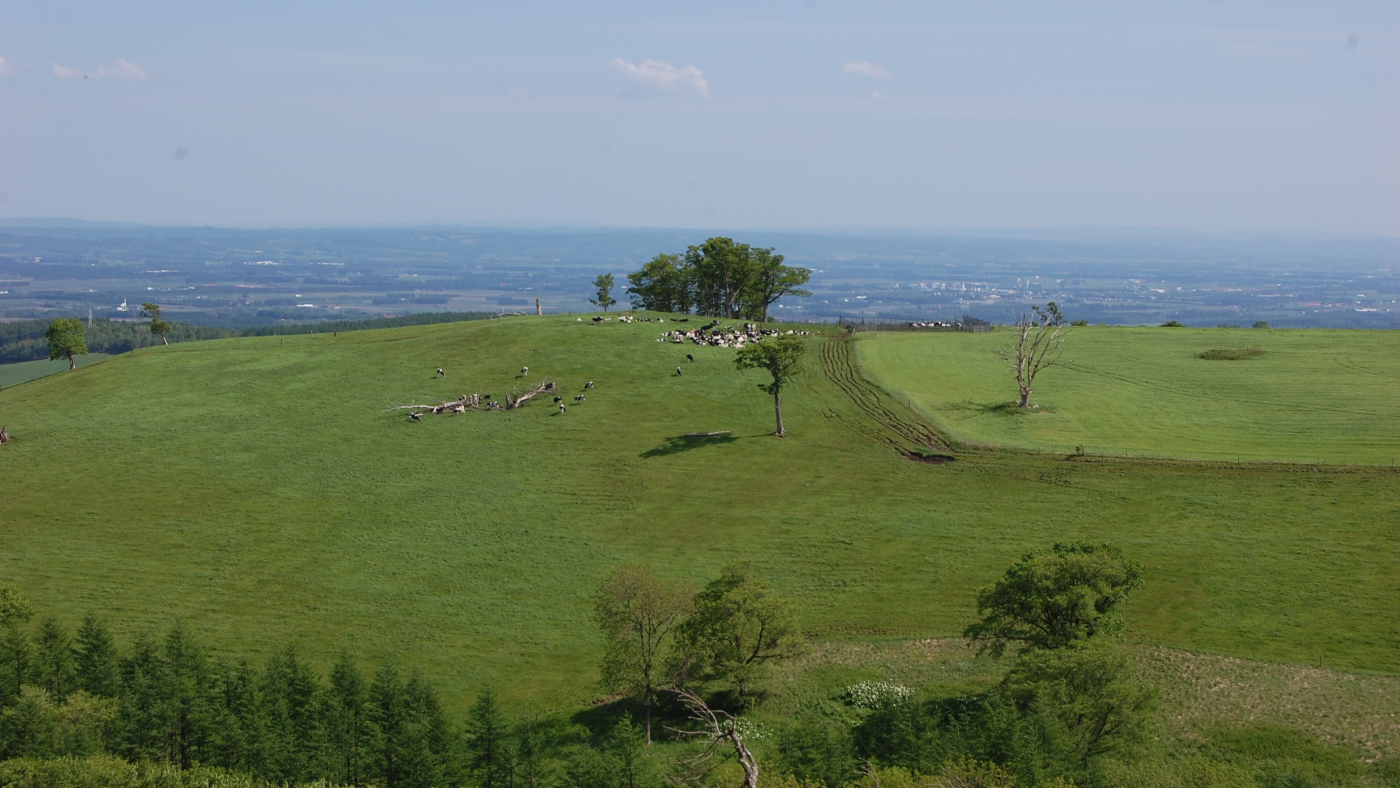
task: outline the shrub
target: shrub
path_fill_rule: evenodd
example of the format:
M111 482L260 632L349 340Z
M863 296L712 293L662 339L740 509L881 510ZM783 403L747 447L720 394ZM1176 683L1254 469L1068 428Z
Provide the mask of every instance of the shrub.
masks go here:
M1160 327L1185 327L1181 322L1174 320L1161 323Z
M1198 357L1204 360L1244 360L1262 355L1266 352L1260 347L1245 347L1241 348L1217 348L1201 352Z
M869 710L878 710L900 704L913 696L914 692L911 688L902 685L881 681L867 681L846 687L842 694L843 700L856 707Z

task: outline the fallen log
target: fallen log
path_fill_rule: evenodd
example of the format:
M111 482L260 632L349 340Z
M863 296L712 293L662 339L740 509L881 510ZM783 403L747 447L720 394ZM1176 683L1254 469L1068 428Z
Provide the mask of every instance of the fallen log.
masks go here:
M532 388L523 393L518 395L506 394L506 409L516 409L540 394L553 390L555 384L551 381L546 381L540 383Z
M459 399L451 401L441 401L437 404L421 404L413 403L406 405L389 406L388 411L406 410L421 414L423 413L440 414L446 413L451 414L464 413L469 409L480 409L481 394L473 393L474 394L463 395Z
M697 432L687 433L682 436L688 438L699 437L713 437L730 434L731 431L727 430L711 432Z

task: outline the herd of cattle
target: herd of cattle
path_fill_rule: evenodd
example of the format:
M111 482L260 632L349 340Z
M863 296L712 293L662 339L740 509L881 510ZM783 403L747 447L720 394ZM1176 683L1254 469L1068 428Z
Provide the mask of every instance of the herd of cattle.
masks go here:
M680 329L665 332L654 341L682 344L688 341L696 345L705 345L714 347L741 348L747 343L758 342L765 338L784 334L791 335L807 336L809 332L790 329L784 332L777 329L767 329L751 323L745 323L742 328L720 326L718 321L714 321L697 329Z

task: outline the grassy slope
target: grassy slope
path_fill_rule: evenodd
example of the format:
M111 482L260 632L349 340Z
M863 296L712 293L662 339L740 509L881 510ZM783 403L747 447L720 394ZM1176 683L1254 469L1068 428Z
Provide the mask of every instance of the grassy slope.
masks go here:
M1391 464L1400 456L1400 415L1393 383L1400 374L1400 331L1371 331L1077 328L1066 343L1064 357L1075 363L1041 373L1033 398L1046 412L1028 413L1006 406L1014 401L1016 386L995 352L1007 334L866 334L858 344L863 368L878 382L938 421L948 432L967 442L1066 452L1081 444L1089 452L1235 460ZM1209 361L1197 358L1203 350L1257 346L1266 353L1245 360Z
M16 385L50 375L68 371L69 365L66 359L45 360L21 362L9 364L0 364L0 388ZM108 358L107 354L90 354L77 357L76 363L81 368Z
M790 438L773 439L771 403L756 389L759 373L734 371L729 350L657 344L658 324L590 326L549 317L347 334L224 340L155 348L0 392L0 411L17 439L0 451L0 582L19 582L40 606L70 621L95 608L132 630L183 620L209 642L234 653L267 652L292 640L318 659L349 646L371 657L396 656L427 671L457 703L487 678L518 699L589 695L597 650L588 616L590 589L607 566L623 560L649 561L699 583L729 560L751 559L800 605L805 627L824 639L947 635L969 620L973 596L1023 551L1070 538L1112 539L1147 564L1149 582L1132 612L1133 628L1149 641L1267 659L1315 661L1321 651L1333 667L1400 671L1400 634L1392 614L1400 597L1400 475L1063 461L1014 455L973 456L944 466L910 462L873 437L871 423L813 366L786 399ZM389 401L478 390L502 396L523 364L574 391L596 379L587 401L560 417L545 402L518 411L408 420L383 412ZM670 439L687 431L733 429L734 441L685 450Z

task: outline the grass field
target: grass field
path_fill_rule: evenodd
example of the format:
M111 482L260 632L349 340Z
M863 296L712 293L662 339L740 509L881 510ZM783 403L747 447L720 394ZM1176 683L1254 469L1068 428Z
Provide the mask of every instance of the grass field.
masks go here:
M1009 335L1001 332L982 334L863 333L857 345L863 369L878 383L934 420L947 434L968 443L1067 453L1081 445L1088 452L1205 459L1390 465L1400 458L1400 406L1393 382L1400 376L1400 331L1357 331L1094 327L1073 330L1062 355L1073 364L1047 370L1037 379L1032 402L1041 405L1037 413L1015 408L1016 385L996 351Z
M946 465L912 462L897 449L904 439L868 414L889 398L842 371L847 344L814 336L807 373L786 397L789 438L773 439L771 401L757 389L760 373L734 371L731 350L655 343L665 324L578 324L570 317L549 316L343 334L221 340L147 349L91 367L0 391L0 417L15 439L0 451L0 582L12 582L70 624L89 609L111 618L124 637L179 620L223 653L257 656L292 641L318 661L349 647L371 659L396 657L435 679L455 706L489 679L517 703L593 697L598 646L588 614L591 589L608 565L640 560L699 584L729 561L750 560L799 606L804 626L818 644L948 636L970 621L975 592L1025 551L1068 539L1112 540L1146 565L1148 582L1128 612L1131 634L1145 642L1238 656L1389 673L1400 671L1400 474L1381 469L1193 465L1126 460L1075 461L1013 453L972 453ZM531 380L552 376L569 396L596 380L586 402L561 415L546 402L514 411L431 417L418 424L384 411L389 403L479 391L502 397L528 363ZM731 429L731 438L694 444L683 433Z
M32 361L9 364L0 364L0 388L16 385L57 373L68 371L69 363L65 360ZM108 358L107 354L90 354L77 357L76 363L81 368Z

